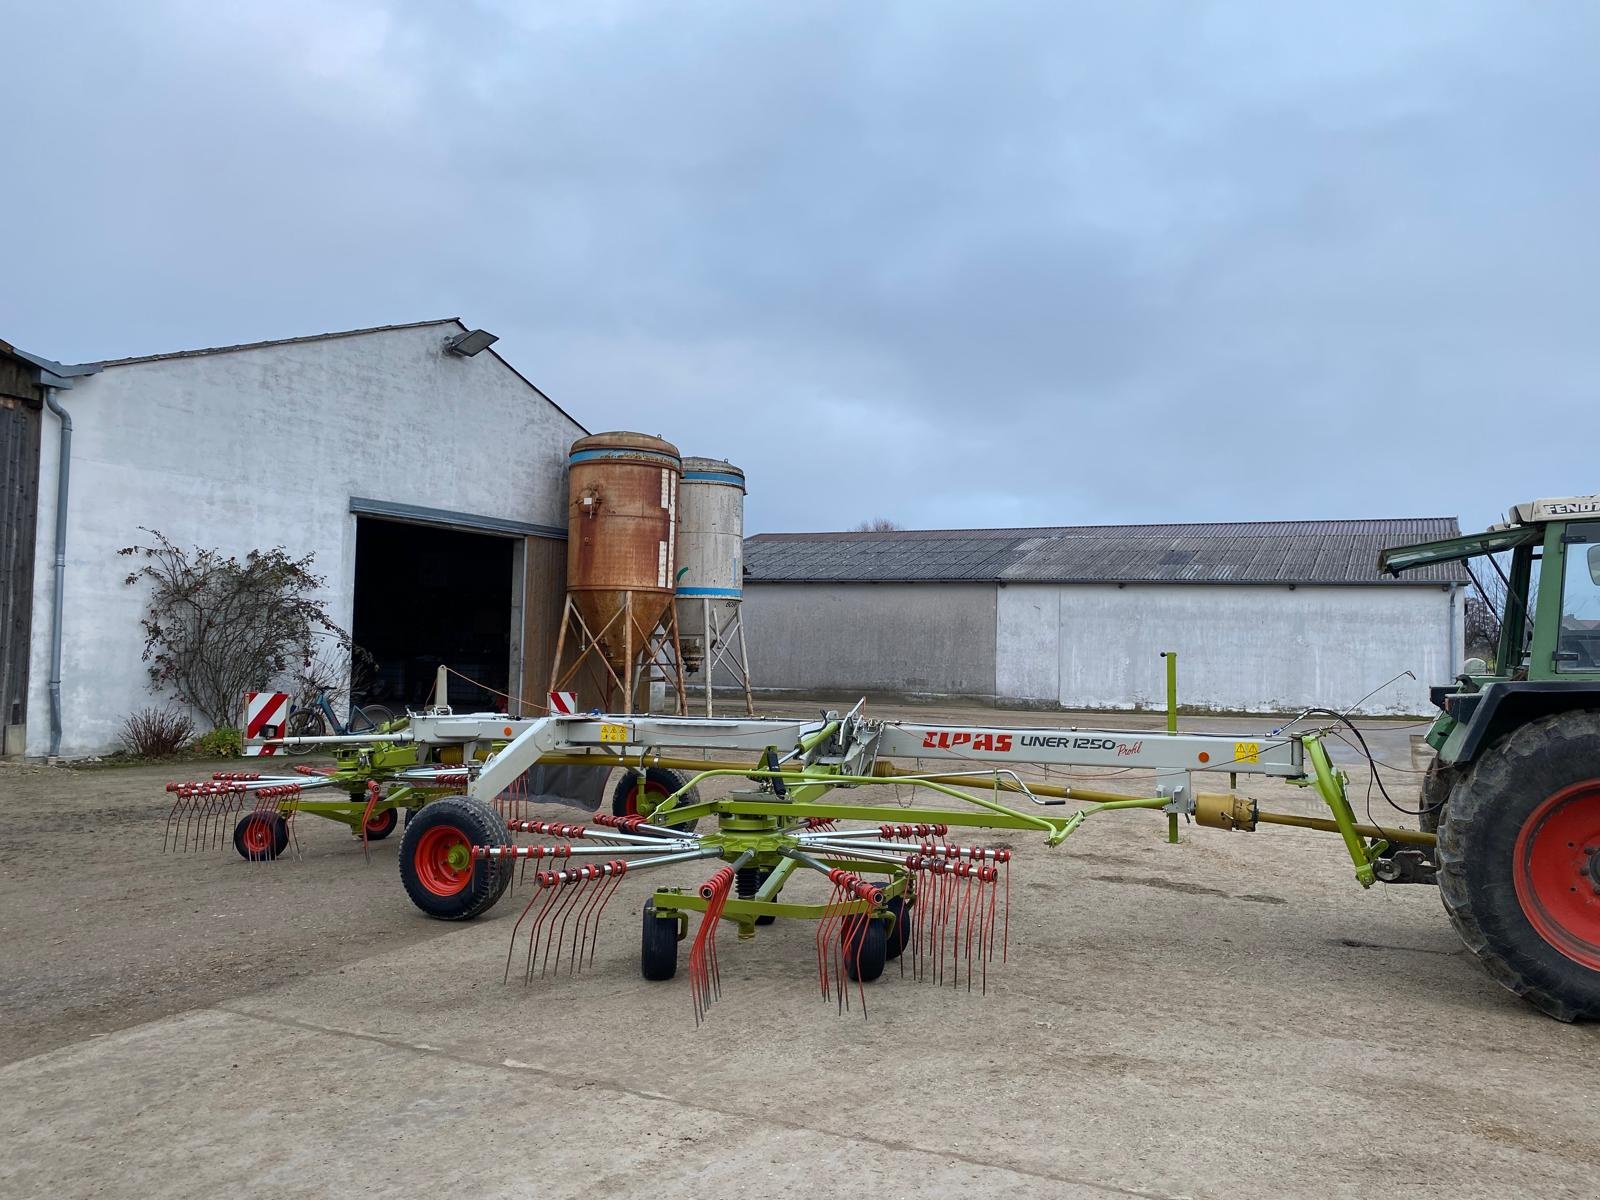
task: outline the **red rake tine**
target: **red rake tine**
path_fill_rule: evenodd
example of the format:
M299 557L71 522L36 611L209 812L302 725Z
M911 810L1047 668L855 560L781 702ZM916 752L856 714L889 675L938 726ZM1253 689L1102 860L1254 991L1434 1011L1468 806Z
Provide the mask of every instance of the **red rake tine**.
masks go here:
M690 971L691 985L694 996L697 1026L703 1020L713 998L713 982L714 958L708 961L708 950L714 955L714 942L722 905L733 882L734 874L732 868L722 867L699 888L699 895L708 902L690 954Z
M983 974L983 994L986 995L987 973L987 964L993 957L996 904L999 890L998 881L999 868L990 868L994 871L989 880L989 904L987 917L986 936L987 954L981 954Z
M170 846L171 852L177 852L181 846L180 837L187 812L194 802L194 793L192 789L198 785L187 783L172 783L167 785L167 791L175 796L169 812L163 838L163 853L168 852Z
M846 909L850 898L846 885L847 873L835 868L828 874L835 887L819 931L819 953L823 956L825 977L832 977L838 994L834 998L842 1004L842 994L845 989L839 946ZM824 986L823 994L825 999L829 997L829 990Z
M946 946L952 911L956 898L954 877L947 862L940 862L939 867L939 874L941 882L941 901L938 914L938 956L936 985L942 986L945 978Z
M589 926L593 909L605 896L611 885L609 864L599 864L583 868L593 874L595 886L587 889L586 894L577 911L578 923L575 928L569 956L569 976L583 965L585 951L587 947Z
M369 781L367 787L367 799L362 816L360 833L363 849L364 859L370 866L368 827L375 808L381 797L381 791L379 785L376 781Z
M561 900L565 871L536 872L536 881L540 887L548 889L545 902L536 916L529 933L529 946L523 982L530 985L533 977L533 967L545 929L556 906ZM535 902L530 900L530 907Z
M819 920L815 937L815 945L818 964L820 989L823 999L829 999L829 976L824 937L834 907L840 894L839 886L835 884L827 902L824 906L822 916Z
M214 797L210 805L208 838L209 848L214 850L219 848L222 843L226 821L237 801L237 795L232 789L235 785L229 785Z
M970 871L965 893L966 914L965 929L965 958L968 992L972 991L972 960L975 914L982 895L981 868L975 867Z
M570 912L587 883L585 868L576 868L560 872L561 885L559 891L561 899L548 918L552 933L545 941L545 948L540 967L541 979L547 974L551 949L555 946L558 971L561 954L559 947L564 945L565 931Z
M216 835L219 813L225 809L230 799L229 790L234 784L206 784L200 794L200 799L193 809L193 849L196 853L203 849L215 848L217 843Z
M915 882L915 902L910 909L906 910L912 921L909 939L907 945L912 958L912 977L915 982L923 977L922 939L924 935L925 917L930 905L931 886L921 856L912 855L907 857L906 864L911 879Z
M173 833L174 822L178 815L184 802L184 796L178 790L179 785L170 783L167 786L167 791L174 794L173 802L170 808L164 831L162 853L169 853L169 843L173 843L175 848Z
M561 872L537 871L535 882L538 890L517 922L518 926L538 901L542 891L544 903L529 930L528 945L524 974L524 984L532 983L533 963L536 956L544 925L560 893L559 889ZM510 956L515 946L516 930L514 927L511 946L508 950L508 976Z
M586 919L583 936L584 944L587 948L587 962L581 950L579 957L580 970L587 966L592 967L594 954L597 947L600 921L606 906L619 889L626 871L626 863L621 860L614 860L605 864L609 878L598 894L599 899L590 917ZM593 921L593 936L591 941L588 920Z

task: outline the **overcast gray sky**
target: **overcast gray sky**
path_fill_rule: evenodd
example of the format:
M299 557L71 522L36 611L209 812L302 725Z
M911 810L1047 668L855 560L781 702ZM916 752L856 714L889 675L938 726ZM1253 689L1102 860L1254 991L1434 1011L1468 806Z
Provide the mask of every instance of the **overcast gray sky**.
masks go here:
M1512 3L749 3L288 0L0 3L7 169L1 195L0 339L74 362L453 315L500 334L505 355L591 429L640 428L748 470L751 531L840 528L879 514L913 527L1455 514L1478 526L1516 499L1599 490L1600 72L1600 5Z

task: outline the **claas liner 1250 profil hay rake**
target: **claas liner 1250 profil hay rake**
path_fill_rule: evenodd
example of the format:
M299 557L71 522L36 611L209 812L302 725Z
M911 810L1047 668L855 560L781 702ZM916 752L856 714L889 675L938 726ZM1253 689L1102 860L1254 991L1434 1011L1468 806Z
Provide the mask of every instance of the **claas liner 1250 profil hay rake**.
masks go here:
M726 922L745 940L776 919L813 920L820 992L844 1008L895 958L905 953L913 977L983 992L1009 948L1009 847L976 845L967 831L1034 832L1056 847L1092 814L1137 808L1165 813L1173 841L1181 817L1222 829L1252 830L1261 822L1329 830L1342 835L1362 885L1427 870L1433 835L1358 824L1318 731L1251 739L1196 733L1115 732L1069 729L990 729L874 721L857 708L808 720L599 715L515 719L496 714L414 714L402 735L424 763L449 746L470 779L465 794L431 800L409 819L400 849L400 873L411 900L429 916L451 920L474 918L495 904L517 877L533 890L514 926L505 977L577 972L592 964L600 921L611 899L635 875L666 866L718 859L720 866L698 888L659 887L643 906L641 969L647 980L672 979L692 913L702 914L688 952L695 1017L720 993L716 932ZM525 819L514 799L518 782L538 767L625 767L637 788L585 824ZM1196 772L1276 776L1314 788L1330 810L1326 818L1267 812L1244 796L1196 792ZM1133 796L1025 781L1014 767L1092 766L1154 770L1154 795ZM959 806L842 803L829 792L890 785ZM802 904L782 894L798 871L820 875L829 889L824 902ZM746 784L720 800L701 800L699 784L726 777ZM950 771L902 770L894 761L951 762ZM707 751L748 753L748 761L707 760Z

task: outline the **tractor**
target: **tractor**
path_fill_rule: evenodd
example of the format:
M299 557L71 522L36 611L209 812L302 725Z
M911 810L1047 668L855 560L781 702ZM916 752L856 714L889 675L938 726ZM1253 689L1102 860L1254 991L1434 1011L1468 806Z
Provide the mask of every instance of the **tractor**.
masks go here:
M1468 948L1498 982L1561 1021L1600 1018L1600 495L1539 500L1511 508L1507 521L1481 533L1383 551L1379 568L1396 575L1430 564L1461 562L1500 626L1494 662L1471 660L1454 682L1431 688L1431 701L1440 711L1426 738L1437 753L1422 781L1420 824L1437 835L1436 878L1447 914Z

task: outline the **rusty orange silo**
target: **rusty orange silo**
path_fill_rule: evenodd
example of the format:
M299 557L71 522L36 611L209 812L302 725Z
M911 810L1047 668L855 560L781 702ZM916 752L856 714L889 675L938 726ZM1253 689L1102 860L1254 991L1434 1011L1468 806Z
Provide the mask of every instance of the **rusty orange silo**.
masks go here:
M673 606L681 458L676 447L661 438L630 432L608 432L581 438L570 447L566 611L558 643L551 691L562 690L588 658L597 658L602 668L597 675L610 709L615 688L620 689L624 711L631 711L638 684L652 674L679 675ZM564 670L562 659L566 650L576 651L577 659Z

